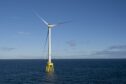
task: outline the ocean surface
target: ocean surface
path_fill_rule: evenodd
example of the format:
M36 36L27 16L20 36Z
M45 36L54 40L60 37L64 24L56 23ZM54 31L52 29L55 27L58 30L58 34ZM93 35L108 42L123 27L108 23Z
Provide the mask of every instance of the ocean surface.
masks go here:
M68 59L60 60L56 59L58 60L53 60L55 67L55 72L53 73L47 74L45 71L45 67L47 60L0 60L0 84L126 84L126 59L76 59L78 60L72 59Z

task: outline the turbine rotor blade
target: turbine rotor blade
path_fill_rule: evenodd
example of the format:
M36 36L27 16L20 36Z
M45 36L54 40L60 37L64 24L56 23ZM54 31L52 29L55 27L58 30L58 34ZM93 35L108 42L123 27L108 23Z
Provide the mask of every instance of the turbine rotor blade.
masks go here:
M44 22L48 27L48 22L47 22L37 13L34 14L37 16L42 22L43 20L43 24Z
M48 24L42 17L41 19L47 26Z
M65 22L60 22L56 24L59 25L69 23L73 21L63 21Z
M44 44L43 47L43 54L45 57L46 47L48 39L49 30L48 32L47 30L46 37L43 44Z
M47 31L46 37L44 45L43 49L44 48L45 51L46 44L47 44L49 31Z

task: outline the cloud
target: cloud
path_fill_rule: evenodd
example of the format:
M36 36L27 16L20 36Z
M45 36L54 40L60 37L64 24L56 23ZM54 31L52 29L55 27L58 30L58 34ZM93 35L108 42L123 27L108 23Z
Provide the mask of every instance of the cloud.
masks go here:
M75 41L71 40L66 42L70 47L75 47L77 44L76 45Z
M22 32L18 32L18 34L23 35L30 35L30 32L26 32L20 31Z
M107 49L109 50L126 50L126 45L120 45L116 46L112 46Z
M3 51L12 51L16 49L17 48L13 48L5 47L1 47L0 50Z
M109 48L99 51L96 52L91 55L103 57L107 58L105 57L112 58L126 58L126 45L118 45L114 46L110 46Z

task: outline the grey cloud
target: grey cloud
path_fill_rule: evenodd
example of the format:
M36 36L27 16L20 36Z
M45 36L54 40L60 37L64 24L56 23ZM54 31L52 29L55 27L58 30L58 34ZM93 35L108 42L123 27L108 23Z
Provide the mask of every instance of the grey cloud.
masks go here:
M118 58L126 58L126 45L119 45L115 46L112 46L104 50L98 51L92 54L92 55L97 56L106 57L111 58L115 58L113 57Z
M107 49L111 50L115 50L113 49L120 50L126 50L126 45L118 45L116 46L112 46Z
M12 51L16 49L17 48L13 48L5 47L1 47L0 50L3 51Z
M18 34L23 35L30 35L30 32L25 32L21 31L23 32L17 32Z
M65 42L71 47L75 47L77 45L75 41L70 40L70 41Z

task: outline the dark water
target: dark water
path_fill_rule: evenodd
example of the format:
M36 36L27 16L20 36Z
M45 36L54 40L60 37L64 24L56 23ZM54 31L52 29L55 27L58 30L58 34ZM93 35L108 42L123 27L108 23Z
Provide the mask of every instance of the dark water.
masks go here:
M115 60L109 59L104 60L102 59L88 60L90 59L86 59L82 60L54 60L55 68L55 73L51 74L49 74L45 73L45 68L46 60L0 60L0 84L126 84L126 60L121 59Z

